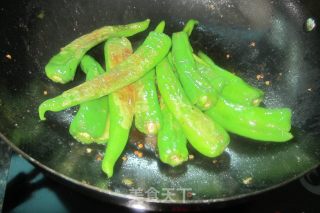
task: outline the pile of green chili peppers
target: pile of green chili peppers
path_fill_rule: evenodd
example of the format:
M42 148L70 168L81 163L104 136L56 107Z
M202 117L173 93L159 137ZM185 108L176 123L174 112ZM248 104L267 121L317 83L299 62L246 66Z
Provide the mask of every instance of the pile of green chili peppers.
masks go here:
M58 96L43 102L39 108L39 115L41 120L45 120L45 111L57 112L80 104L79 110L72 120L69 131L72 136L78 141L85 144L95 143L106 144L106 149L102 164L102 169L108 176L112 178L115 164L120 157L127 144L133 122L135 127L143 134L157 136L157 150L160 160L164 163L174 167L180 165L188 160L188 143L200 153L208 157L216 157L222 154L230 142L230 138L228 132L259 141L274 142L284 142L292 139L291 128L291 110L287 108L276 108L270 109L258 107L263 100L264 94L260 89L252 87L242 79L215 64L211 58L201 51L195 54L189 40L190 35L198 22L194 20L189 20L182 31L173 33L171 38L164 33L165 21L160 22L155 29L151 31L141 46L134 51L128 38L147 29L151 20L124 25L103 27L79 38L62 48L60 52L51 59L45 68L46 76L57 83L66 83L74 79L78 65L86 75L86 82L64 92ZM104 41L105 66L101 66L93 57L86 55L87 51Z

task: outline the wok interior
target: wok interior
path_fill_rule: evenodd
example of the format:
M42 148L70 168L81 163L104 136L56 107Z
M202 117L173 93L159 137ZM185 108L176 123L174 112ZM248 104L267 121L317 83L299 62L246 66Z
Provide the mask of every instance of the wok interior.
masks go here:
M77 1L16 1L4 5L0 21L4 32L0 33L1 50L0 93L0 132L26 154L48 167L79 182L99 188L104 193L116 192L121 196L130 194L130 189L139 187L145 191L152 187L161 192L166 188L173 188L176 192L174 199L178 201L182 199L182 194L178 189L189 189L195 194L187 200L199 201L221 198L227 199L255 192L280 184L301 174L319 164L320 148L318 139L319 133L319 50L319 29L307 33L303 27L306 19L315 15L311 12L320 9L318 2L313 5L308 1L303 5L295 1L270 1L266 0L248 1L223 0L219 1L204 0L152 1L145 0L119 1L98 0L90 1L81 0ZM281 144L256 142L232 135L232 141L225 153L216 159L205 158L190 149L196 158L177 168L170 168L160 162L153 153L145 152L143 158L138 158L133 154L134 146L129 146L124 154L128 157L126 161L119 160L114 177L108 180L101 170L99 158L104 151L104 146L79 144L69 135L68 128L77 107L58 113L48 113L46 122L39 122L37 108L41 102L81 83L85 78L79 69L76 78L73 82L65 85L55 84L44 76L44 67L49 59L70 41L103 25L123 24L141 20L147 18L152 20L151 29L161 20L165 20L167 24L166 30L168 34L182 29L184 22L191 18L199 20L200 24L190 38L195 50L203 50L214 58L215 62L242 77L251 84L264 90L266 94L264 104L268 107L290 107L293 111L293 141ZM101 45L88 52L103 63ZM130 141L134 143L144 142L145 138L139 134L132 134ZM129 39L136 43L146 37L146 32ZM257 74L264 74L264 80L257 80ZM132 184L127 185L126 179L132 180ZM265 85L265 81L270 81L270 86ZM93 150L88 154L88 148Z

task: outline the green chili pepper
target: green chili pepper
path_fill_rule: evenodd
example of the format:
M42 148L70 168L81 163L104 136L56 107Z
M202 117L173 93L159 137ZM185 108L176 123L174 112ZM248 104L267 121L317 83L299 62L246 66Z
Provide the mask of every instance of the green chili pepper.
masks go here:
M156 27L154 31L159 33L163 33L165 28L165 21L161 21Z
M261 102L263 98L263 94L262 91L252 87L239 78L239 79L233 82L227 79L226 75L221 75L217 72L213 71L213 69L200 58L198 56L194 55L195 60L197 64L198 72L207 79L218 93L224 98L236 103L246 106L258 106ZM237 75L233 77L238 78ZM234 75L231 72L230 75Z
M172 68L175 73L175 69L173 59L172 52L169 52L167 56L168 61Z
M208 65L207 68L201 65L200 71L206 76L209 81L213 80L215 78L219 77L219 79L211 82L219 85L223 80L223 88L220 94L225 98L235 103L238 103L242 105L247 105L258 106L262 102L264 94L261 90L253 87L249 85L240 78L215 64L207 55L200 51L197 55ZM214 74L210 74L210 70L208 70L208 66ZM218 85L213 86L216 88Z
M284 142L289 140L294 136L289 132L291 128L291 110L287 108L273 109L267 109L259 107L247 106L242 106L238 104L234 104L222 98L220 98L216 105L207 111L206 114L210 116L214 121L218 123L222 126L227 130L233 133L249 138L257 140L273 142Z
M161 122L161 113L159 104L157 91L155 83L155 69L153 69L142 78L135 83L135 125L138 130L143 133L149 135L153 135L157 134L160 128ZM156 26L155 32L162 33L165 27L165 22L163 21Z
M104 158L102 163L102 167L103 171L107 174L109 178L113 176L113 169L116 162L120 156L124 149L128 140L130 129L132 124L133 116L133 97L132 86L130 85L114 92L109 95L110 125L110 137L107 146ZM106 42L104 50L105 54L106 62L106 66L107 70L111 70L118 64L125 60L128 56L132 54L132 47L130 41L123 37L121 38L116 38L110 39Z
M102 97L101 98L83 103L81 104L79 109L77 113L73 119L70 126L69 132L74 138L80 142L85 143L92 143L97 139L105 133L108 113L108 97ZM88 81L104 73L104 71L100 64L94 60L91 56L85 55L81 61L81 66L82 70L86 73L86 80ZM107 142L105 141L99 141L100 142Z
M66 83L73 80L77 67L81 59L89 49L104 41L110 37L131 36L143 31L147 29L149 25L150 21L148 18L147 20L140 22L130 24L126 25L112 26L106 26L96 30L77 39L73 41L62 49L58 54L51 58L48 64L46 65L45 70L47 77L56 82L62 83Z
M162 118L163 124L160 129L158 135L157 145L159 153L160 160L165 163L173 167L177 166L188 160L187 140L180 125L169 110L165 103L161 99L161 108Z
M217 92L220 94L225 85L225 79L214 72L212 70L203 60L196 55L194 53L194 59L195 59L198 72L207 79Z
M143 44L137 49L135 53L130 56L124 61L109 72L101 75L91 80L64 92L60 95L54 98L44 101L39 107L39 115L41 120L45 120L45 112L50 110L51 111L57 112L82 103L88 101L102 97L111 93L138 80L157 65L168 53L171 46L171 39L166 35L162 33L150 32Z
M213 105L214 105L218 98L218 94L211 85L197 70L196 64L193 57L192 48L189 42L188 35L184 32L173 33L172 40L172 49L173 61L183 87L192 104L194 104L203 110L209 109Z
M95 142L99 144L106 144L109 138L110 122L110 117L108 114L107 119L104 132L103 133L101 136L95 139Z
M227 146L230 140L228 133L221 127L204 114L197 108L193 106L185 94L183 89L174 74L171 66L167 59L164 59L156 68L158 87L166 105L180 124L183 130L185 135L193 147L202 154L209 157L215 157L221 154Z
M185 26L183 30L183 31L187 33L187 34L189 37L192 33L195 26L196 25L200 24L199 23L197 20L191 19L190 19Z
M152 70L148 73L141 79L135 83L136 92L135 93L135 125L138 130L144 134L153 135L157 134L160 128L161 120L161 114L155 82L155 70Z

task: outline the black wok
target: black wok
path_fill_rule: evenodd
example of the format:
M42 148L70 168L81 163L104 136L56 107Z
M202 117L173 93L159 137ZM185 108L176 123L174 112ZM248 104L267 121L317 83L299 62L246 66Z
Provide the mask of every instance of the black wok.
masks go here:
M319 91L320 79L320 37L319 28L310 26L306 28L306 19L319 21L320 5L318 1L228 0L189 0L127 0L114 1L104 0L77 0L64 1L14 0L0 2L0 61L0 136L19 153L36 165L42 168L58 180L82 190L100 199L131 207L152 209L165 208L174 205L206 206L219 204L256 194L277 187L302 175L320 163L320 112L320 95ZM50 57L66 44L81 35L104 25L129 23L150 17L153 27L163 18L167 23L167 34L180 30L184 22L191 18L199 19L200 23L191 38L195 50L202 49L215 59L218 64L227 68L266 92L264 104L268 107L280 107L287 106L293 109L293 141L281 144L256 142L232 135L232 142L223 155L214 160L202 157L192 150L195 158L182 167L172 169L164 165L152 154L145 150L143 159L133 155L134 144L145 139L133 130L128 148L125 153L128 159L118 163L114 177L109 181L101 171L99 158L105 147L96 145L85 146L74 141L68 133L69 124L77 108L72 108L59 113L48 113L47 122L40 122L37 113L38 105L47 98L55 96L84 80L84 76L79 71L74 82L66 85L54 84L44 76L44 67ZM160 200L150 200L145 193L143 198L132 194L140 188L145 192L152 187L159 192ZM98 46L88 53L102 61L102 47ZM172 200L165 200L166 188L172 188ZM142 40L147 33L134 37L133 42ZM263 74L264 79L256 80L257 74ZM188 191L183 199L183 190ZM271 85L266 85L264 81L269 81Z

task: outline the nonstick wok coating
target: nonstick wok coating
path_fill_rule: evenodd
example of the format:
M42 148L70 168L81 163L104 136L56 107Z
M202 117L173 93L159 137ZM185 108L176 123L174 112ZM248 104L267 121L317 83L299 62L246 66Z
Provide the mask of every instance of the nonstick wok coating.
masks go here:
M319 89L320 81L320 35L318 26L309 32L305 31L305 22L309 18L319 21L319 3L312 1L299 2L294 0L278 1L261 0L251 1L225 0L217 1L209 0L173 1L165 0L153 1L145 0L115 1L103 0L37 1L15 0L13 1L1 1L0 14L1 31L0 36L0 128L1 136L18 152L35 164L46 170L60 181L76 187L102 199L133 207L138 204L150 209L172 203L183 203L182 190L189 190L194 194L186 197L186 204L218 203L255 194L278 186L296 178L318 165L320 161L319 121L320 97ZM81 83L85 78L79 69L76 78L73 82L65 85L55 84L45 77L44 68L49 59L70 41L103 25L123 24L146 19L152 19L151 29L161 20L165 20L167 24L166 32L170 34L181 29L186 21L191 18L199 20L200 24L190 38L195 50L204 50L220 65L235 73L249 82L265 91L266 95L264 103L267 107L290 107L293 111L293 140L287 143L264 143L252 141L232 135L230 145L223 155L213 160L203 157L190 148L195 158L181 167L171 168L161 163L151 152L144 151L144 158L137 158L132 152L137 148L133 145L146 140L134 130L130 139L131 144L125 152L127 161L118 160L113 179L108 180L101 170L100 165L104 147L96 145L80 145L68 133L69 124L78 108L72 108L62 112L47 114L47 121L40 122L36 111L41 102ZM148 199L146 193L142 199L132 195L133 189L141 188L145 192L152 187L159 191L160 200L153 201ZM102 62L103 50L101 45L88 52ZM175 194L172 201L165 200L161 193L165 192L166 188L173 188ZM136 44L145 37L146 32L130 39ZM257 81L259 74L265 77ZM269 81L271 85L266 85L265 81Z

